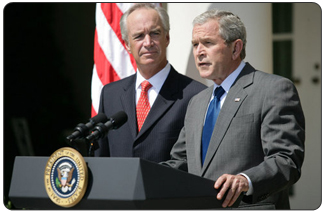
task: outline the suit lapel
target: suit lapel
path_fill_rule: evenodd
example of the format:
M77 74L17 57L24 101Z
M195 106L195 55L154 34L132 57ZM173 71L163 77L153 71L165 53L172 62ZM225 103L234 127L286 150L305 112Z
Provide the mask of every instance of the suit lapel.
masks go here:
M217 151L219 146L223 140L224 137L229 127L232 120L243 102L248 95L244 89L253 83L254 69L247 63L238 77L230 89L227 95L224 103L217 119L214 130L212 136L211 141L208 148L205 161L202 169L201 176L203 176Z
M165 112L167 110L172 106L176 99L176 95L179 91L178 84L178 80L179 74L174 70L172 66L169 74L158 95L152 107L151 108L139 134L136 136L136 140L138 138L146 132Z
M126 82L123 88L124 89L124 93L120 96L123 107L125 110L126 115L127 113L128 119L127 124L128 124L131 131L131 134L133 138L135 138L137 134L137 122L136 113L135 94L135 87L136 75L133 75L128 82L127 84Z

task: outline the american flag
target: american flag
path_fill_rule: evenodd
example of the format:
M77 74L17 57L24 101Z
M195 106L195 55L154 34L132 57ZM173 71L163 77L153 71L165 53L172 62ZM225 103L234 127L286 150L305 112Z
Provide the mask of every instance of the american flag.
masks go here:
M122 39L119 23L121 16L135 3L97 3L95 16L96 24L94 43L94 62L91 89L91 97L92 101L91 116L97 115L99 107L100 95L102 87L109 83L126 77L135 73L136 69L137 69L135 61L133 57L126 49L124 41ZM159 2L154 4L160 6Z

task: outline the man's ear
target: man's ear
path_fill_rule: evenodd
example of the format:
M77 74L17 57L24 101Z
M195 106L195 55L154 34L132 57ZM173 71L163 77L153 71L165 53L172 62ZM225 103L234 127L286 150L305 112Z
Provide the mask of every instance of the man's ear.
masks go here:
M125 42L125 45L128 52L131 53L129 44L126 40Z
M168 32L166 36L167 44L167 48L170 42L170 36Z
M235 60L239 58L242 50L243 48L243 41L240 39L235 40L232 44L232 59Z

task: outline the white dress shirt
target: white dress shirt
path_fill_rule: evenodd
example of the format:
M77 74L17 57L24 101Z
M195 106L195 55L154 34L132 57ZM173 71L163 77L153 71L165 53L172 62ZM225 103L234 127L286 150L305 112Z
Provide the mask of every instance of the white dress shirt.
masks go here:
M223 104L230 89L232 85L244 67L246 62L242 61L236 70L233 71L221 84L222 85L216 85L218 84L214 83L214 92L217 87L222 86L225 91L223 95L221 97L221 108ZM209 101L212 101L213 97L214 97L212 93L211 100Z
M169 73L171 68L171 66L168 62L167 65L160 71L148 80L152 86L148 91L148 97L151 108L152 107ZM140 73L137 69L136 76L137 74L136 79L135 87L136 93L136 106L140 97L141 91L141 83L146 80Z

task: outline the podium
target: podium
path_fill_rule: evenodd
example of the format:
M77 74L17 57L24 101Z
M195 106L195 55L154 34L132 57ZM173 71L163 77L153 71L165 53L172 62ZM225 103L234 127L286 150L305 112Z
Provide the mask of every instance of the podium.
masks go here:
M85 157L84 159L88 168L88 184L86 192L80 202L71 209L135 209L194 209L221 208L222 201L215 199L218 191L213 188L214 181L148 161L137 158L103 158ZM44 184L44 171L48 157L16 157L15 160L11 184L9 193L9 197L16 208L37 209L65 209L53 203L47 195ZM240 201L239 199L233 207L237 207Z

